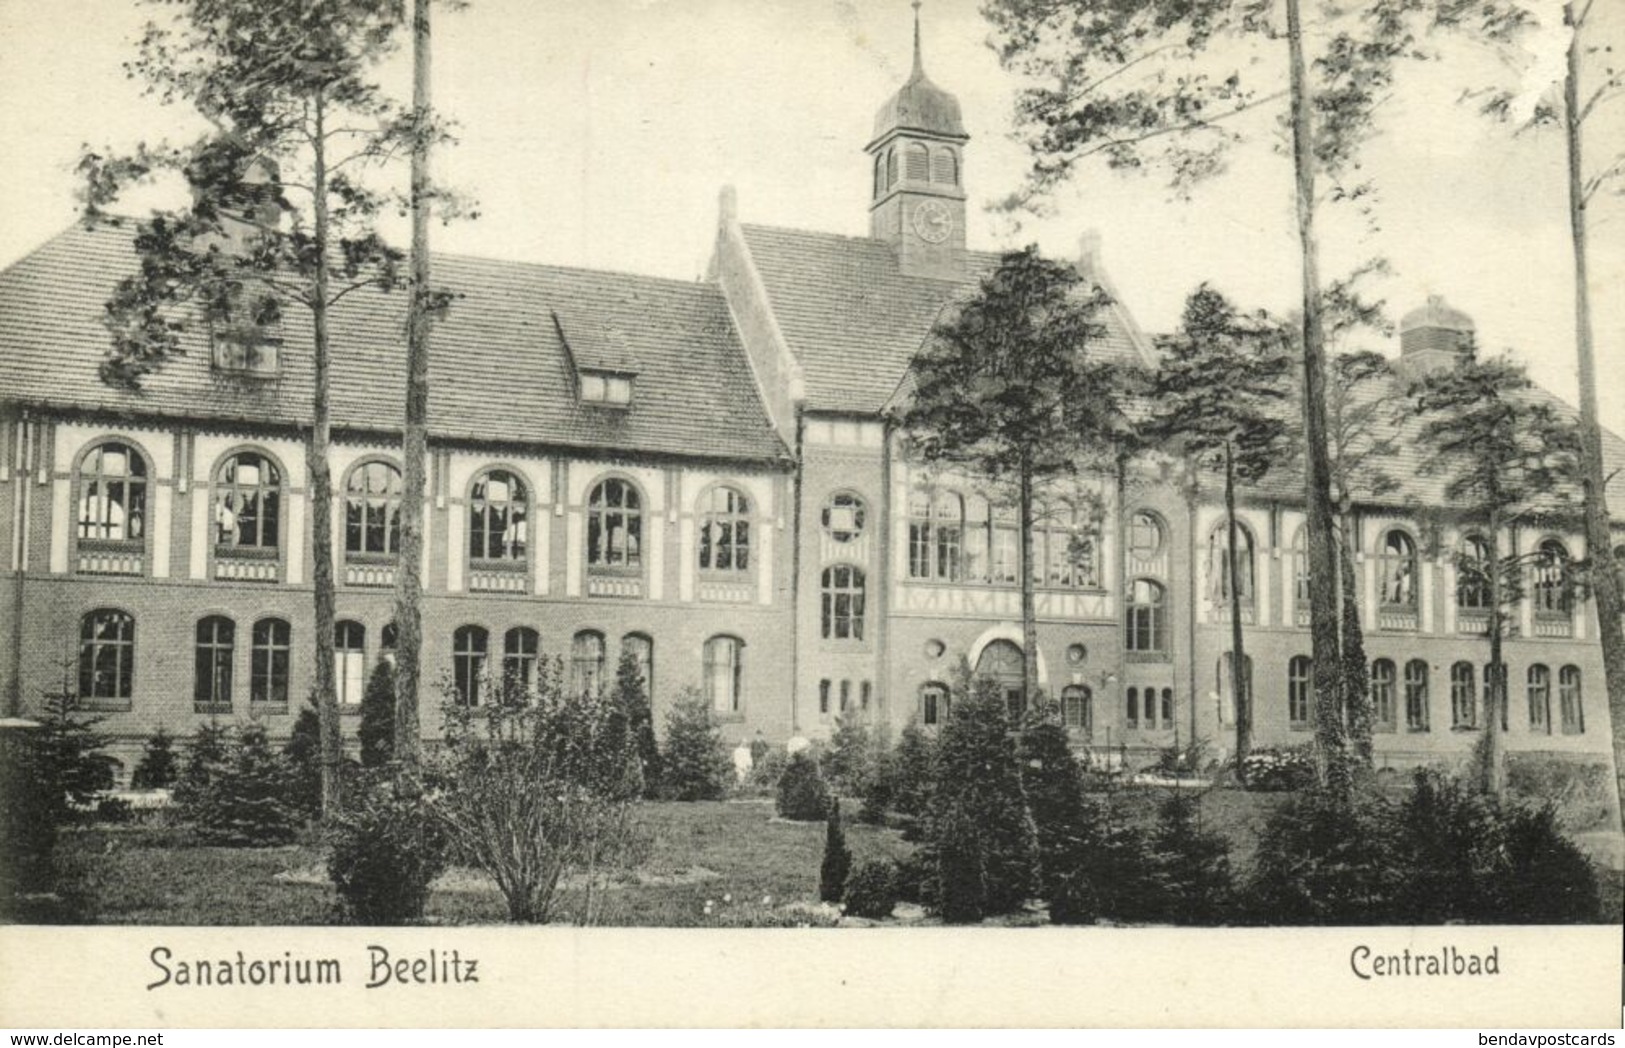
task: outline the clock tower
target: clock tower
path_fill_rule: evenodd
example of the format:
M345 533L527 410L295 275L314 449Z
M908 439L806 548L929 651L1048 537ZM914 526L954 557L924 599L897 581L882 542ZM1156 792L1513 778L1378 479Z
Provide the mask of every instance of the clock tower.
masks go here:
M962 279L965 242L964 144L968 141L957 98L933 84L923 70L920 39L919 0L915 0L913 67L908 81L876 112L873 138L867 147L872 169L871 236L889 243L897 253L902 271L911 275L952 279Z

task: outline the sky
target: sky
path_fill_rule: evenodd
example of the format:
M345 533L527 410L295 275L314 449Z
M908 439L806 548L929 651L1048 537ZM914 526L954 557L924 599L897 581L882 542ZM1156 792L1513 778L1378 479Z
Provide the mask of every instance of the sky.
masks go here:
M436 15L434 103L459 122L459 143L436 156L436 174L479 200L481 217L433 231L438 251L699 279L710 253L721 186L735 185L744 222L864 235L870 170L863 152L875 112L909 73L912 13L906 0L474 0L464 11ZM1330 278L1375 255L1388 258L1393 274L1378 286L1394 320L1435 293L1475 317L1482 347L1513 350L1543 385L1575 401L1574 294L1562 138L1552 130L1513 136L1458 101L1462 84L1486 82L1504 71L1482 53L1452 51L1446 61L1406 68L1378 118L1382 133L1361 153L1364 170L1379 184L1378 232L1334 215L1324 224L1323 270ZM1207 280L1244 305L1285 313L1300 297L1290 167L1267 123L1226 174L1181 201L1154 178L1087 167L1053 202L1053 214L1015 227L985 206L1020 185L1026 154L1011 132L1016 79L999 68L975 0L926 0L922 12L925 65L934 82L959 96L971 139L965 154L970 246L994 251L1035 241L1050 254L1075 258L1082 233L1099 231L1105 264L1123 301L1148 331L1171 330L1187 293ZM145 98L121 68L152 8L129 0L0 0L0 267L11 263L74 221L74 165L82 145L126 147L141 139L187 139L199 129L182 111ZM1603 422L1625 434L1625 198L1599 198L1591 213L1592 281ZM1587 143L1599 162L1625 149L1624 100L1596 113ZM1625 3L1597 3L1600 37L1625 43ZM380 73L387 88L407 98L410 72L403 54ZM1560 68L1562 39L1552 37L1536 69ZM1397 354L1397 341L1372 338L1369 347ZM1555 3L1530 0L1554 23ZM405 244L405 228L385 229Z

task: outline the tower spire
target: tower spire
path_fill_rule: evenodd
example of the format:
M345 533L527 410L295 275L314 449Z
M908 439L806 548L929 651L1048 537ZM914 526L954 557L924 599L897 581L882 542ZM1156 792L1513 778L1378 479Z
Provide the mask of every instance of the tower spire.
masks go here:
M914 13L913 54L913 64L911 79L917 79L923 76L923 65L921 47L920 11L922 0L912 0L912 5Z

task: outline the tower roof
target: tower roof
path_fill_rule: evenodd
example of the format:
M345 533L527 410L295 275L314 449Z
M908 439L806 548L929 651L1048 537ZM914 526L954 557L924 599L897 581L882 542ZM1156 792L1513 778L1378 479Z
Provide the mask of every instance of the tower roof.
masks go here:
M1443 295L1429 295L1425 304L1406 313L1401 319L1399 328L1402 333L1423 328L1442 328L1456 331L1469 332L1475 330L1475 324L1468 314L1447 304Z
M913 65L910 77L902 86L876 113L873 141L878 141L894 131L905 130L963 139L968 138L963 126L960 103L955 96L934 84L924 72L920 41L919 0L915 0Z

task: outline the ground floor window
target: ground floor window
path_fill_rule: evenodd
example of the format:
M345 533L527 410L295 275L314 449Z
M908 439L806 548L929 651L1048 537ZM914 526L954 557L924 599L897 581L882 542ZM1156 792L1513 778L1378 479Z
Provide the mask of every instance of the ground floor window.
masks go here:
M920 695L922 723L927 726L938 726L947 720L950 704L949 691L944 685L937 683L929 683L922 688Z
M1063 724L1069 730L1087 734L1092 731L1093 724L1092 707L1092 694L1088 687L1080 685L1069 685L1063 689L1061 703Z
M1570 665L1562 668L1559 678L1560 709L1563 734L1581 734L1585 731L1582 701L1581 672L1577 666Z
M1468 662L1460 661L1453 664L1451 671L1451 694L1452 724L1453 728L1472 729L1476 724L1476 686L1474 665Z
M365 684L365 628L358 622L345 620L335 623L335 662L334 677L338 703L348 705L358 705L362 699Z
M290 626L286 621L278 619L261 619L254 624L252 637L251 686L250 702L284 706L288 703L290 650Z
M1294 728L1307 728L1310 723L1310 703L1312 672L1312 667L1310 658L1302 655L1291 658L1288 668L1288 715L1289 725Z
M735 637L717 636L707 641L704 648L703 669L704 689L714 712L725 714L739 713L742 709L742 642ZM845 682L843 682L843 707L845 696Z

